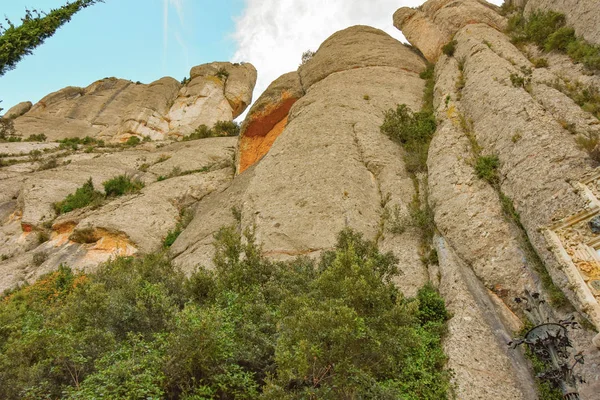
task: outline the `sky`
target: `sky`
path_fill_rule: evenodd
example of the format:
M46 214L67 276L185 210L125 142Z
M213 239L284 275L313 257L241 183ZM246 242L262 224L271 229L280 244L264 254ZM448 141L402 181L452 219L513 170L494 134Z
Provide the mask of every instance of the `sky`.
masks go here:
M0 107L7 109L22 101L36 102L46 95L67 86L87 86L97 80L111 76L148 83L167 75L179 79L189 76L190 67L213 61L250 62L258 69L258 79L254 94L254 100L277 77L298 67L303 51L316 50L321 43L334 32L356 24L370 25L381 29L399 40L405 39L392 24L392 14L401 6L417 7L423 0L106 0L83 10L19 63L15 69L0 77ZM27 8L48 11L64 4L67 0L0 0L0 16L6 16L17 25ZM503 0L491 0L498 5Z

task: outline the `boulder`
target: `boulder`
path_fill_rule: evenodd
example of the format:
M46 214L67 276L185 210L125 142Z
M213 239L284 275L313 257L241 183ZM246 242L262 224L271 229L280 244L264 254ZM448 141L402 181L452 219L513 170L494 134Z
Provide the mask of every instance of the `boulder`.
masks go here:
M366 26L355 26L338 32L329 37L319 48L313 57L306 63L300 66L299 72L303 88L307 92L312 85L330 75L342 71L373 66L398 68L407 71L419 73L424 69L424 64L421 58L381 30Z
M22 102L12 107L4 114L3 118L9 119L13 119L21 116L28 112L32 107L32 103L29 101L25 101L27 102Z

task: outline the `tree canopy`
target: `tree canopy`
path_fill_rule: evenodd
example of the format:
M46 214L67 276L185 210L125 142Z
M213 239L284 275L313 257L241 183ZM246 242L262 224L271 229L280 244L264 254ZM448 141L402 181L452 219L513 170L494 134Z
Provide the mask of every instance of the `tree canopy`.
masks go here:
M450 383L441 341L448 315L443 300L430 285L423 287L415 298L405 298L392 282L399 274L394 255L379 252L376 245L348 229L340 233L335 249L324 253L319 263L303 257L290 262L273 262L264 257L251 232L243 239L236 227L227 227L216 234L215 270L200 269L187 278L162 253L139 258L119 258L103 265L95 273L77 273L63 266L30 285L0 296L0 394L1 399L188 399L361 399L441 400L447 398Z
M34 49L55 33L57 29L70 20L73 15L82 9L104 0L78 0L69 3L57 9L53 9L48 14L34 10L26 9L26 15L22 19L21 25L17 26L11 22L7 17L6 21L8 28L0 24L0 76L15 68L16 64L26 55L31 54Z

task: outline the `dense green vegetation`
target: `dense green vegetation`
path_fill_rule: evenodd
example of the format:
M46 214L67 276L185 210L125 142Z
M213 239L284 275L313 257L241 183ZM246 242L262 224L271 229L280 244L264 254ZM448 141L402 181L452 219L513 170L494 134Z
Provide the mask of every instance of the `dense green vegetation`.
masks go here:
M93 183L91 178L73 193L68 195L64 200L54 204L54 208L58 215L69 212L73 210L89 206L93 207L101 205L103 201L106 197L114 197L137 192L143 188L144 184L141 180L125 175L120 175L103 183L105 194L94 189Z
M59 214L70 212L70 211L88 206L99 205L104 198L104 195L100 192L94 189L93 183L90 177L83 186L77 189L74 193L70 194L62 201L54 204L55 211Z
M508 29L514 43L535 43L542 49L546 51L556 50L567 54L576 62L581 63L591 70L600 70L600 47L590 44L582 38L576 36L574 29L566 26L566 19L564 15L553 11L543 12L539 11L533 13L527 18L521 13L516 13L510 18Z
M194 132L187 136L183 137L184 142L185 141L195 140L199 139L212 137L233 136L238 136L240 132L240 126L236 123L232 121L218 121L213 127L209 129L206 125L200 125Z
M41 13L35 10L26 10L26 15L22 19L21 25L16 26L9 20L7 20L8 27L0 26L0 76L15 68L16 64L26 55L31 54L34 49L55 33L57 29L70 20L73 15L82 9L90 6L103 0L76 0L65 5L57 9L53 9L48 13Z
M401 144L406 151L405 160L407 170L412 173L421 172L426 172L427 168L426 164L429 144L436 128L436 122L435 117L431 111L426 111L412 112L405 104L397 106L396 110L391 109L386 112L384 121L381 127L382 132Z
M399 274L393 254L381 254L374 245L348 229L340 233L335 250L324 253L318 263L302 258L286 263L266 260L250 232L243 239L235 228L223 228L216 236L215 271L200 269L187 279L161 253L140 258L119 258L103 265L93 274L74 273L64 266L33 284L7 294L0 302L0 398L9 400L50 398L83 399L111 398L128 399L310 399L371 398L376 399L437 400L447 398L450 372L444 370L445 358L440 342L448 316L443 301L431 286L422 287L415 299L405 299L391 281Z
M120 196L137 192L141 190L145 185L142 181L136 178L126 175L120 175L107 181L103 182L104 189L107 197L116 196Z
M456 45L459 43L455 40L452 40L442 47L442 52L446 55L450 57L452 57L454 54L456 49Z

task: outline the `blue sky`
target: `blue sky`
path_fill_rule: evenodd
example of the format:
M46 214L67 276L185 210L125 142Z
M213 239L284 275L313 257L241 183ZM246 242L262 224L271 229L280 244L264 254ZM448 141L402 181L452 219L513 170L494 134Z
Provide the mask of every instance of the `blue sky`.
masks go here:
M0 77L0 92L1 106L7 109L19 102L28 100L34 103L47 94L67 86L86 86L99 79L112 76L148 83L165 76L171 76L180 79L188 75L192 66L217 60L230 60L236 49L232 35L235 26L233 18L243 10L243 0L108 0L80 12L30 55L23 59L15 69ZM1 0L0 15L5 15L15 23L19 23L26 7L47 11L62 6L67 0ZM167 28L165 36L165 17L168 13Z
M255 99L275 79L282 74L296 69L305 50L316 50L323 41L336 31L358 24L369 25L383 30L399 40L404 40L403 36L392 24L392 15L401 6L419 6L424 0L106 0L77 14L54 35L17 65L16 69L0 77L0 105L6 109L21 101L37 102L46 95L67 86L85 87L99 79L111 76L148 83L165 76L171 76L179 80L188 75L192 66L215 61L250 62L258 69L258 79L254 94ZM26 6L45 11L62 6L67 0L0 0L0 16L4 14L17 24L24 13ZM497 5L504 0L490 0Z

